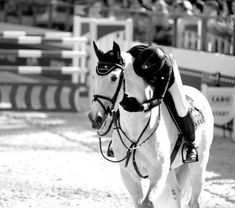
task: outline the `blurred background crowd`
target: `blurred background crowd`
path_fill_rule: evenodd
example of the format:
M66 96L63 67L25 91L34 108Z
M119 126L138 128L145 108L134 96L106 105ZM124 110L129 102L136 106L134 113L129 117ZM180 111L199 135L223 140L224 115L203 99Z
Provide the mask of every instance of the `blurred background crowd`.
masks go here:
M153 42L154 41L160 44L169 45L172 43L172 37L174 33L173 27L176 16L177 18L177 25L179 33L183 31L187 27L192 30L198 30L198 19L206 19L207 23L207 31L219 36L230 39L233 34L235 10L235 0L49 0L51 1L45 0L0 0L0 21L11 22L20 22L27 25L44 26L44 25L57 28L61 30L72 30L72 17L74 13L75 4L77 6L76 13L82 16L100 18L112 18L121 19L132 18L134 21L134 39L137 40L142 41L146 40L146 32L148 37L151 32ZM33 18L27 20L26 17L30 17L33 16Z
M112 16L119 19L124 19L129 15L125 15L124 12L128 13L136 11L141 11L142 15L136 16L133 18L135 22L135 36L142 31L148 31L144 28L150 24L149 19L145 20L144 15L146 12L152 17L151 24L154 31L153 34L153 41L165 45L171 44L173 32L172 28L173 24L173 20L172 17L177 16L185 17L180 20L181 22L178 26L178 31L185 29L185 24L193 30L199 19L203 18L207 20L207 31L222 37L229 38L232 36L235 11L235 0L102 0L89 3L93 5L93 9L90 9L88 16L95 17ZM108 10L103 8L110 8Z

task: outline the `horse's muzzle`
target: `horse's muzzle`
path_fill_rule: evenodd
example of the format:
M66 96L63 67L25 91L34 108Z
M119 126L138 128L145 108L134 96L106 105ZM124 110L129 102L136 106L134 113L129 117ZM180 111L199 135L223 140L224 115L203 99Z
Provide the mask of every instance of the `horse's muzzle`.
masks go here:
M88 115L88 117L91 123L93 129L100 129L104 121L104 115L103 115L99 112L96 114L95 115L91 112L89 112Z

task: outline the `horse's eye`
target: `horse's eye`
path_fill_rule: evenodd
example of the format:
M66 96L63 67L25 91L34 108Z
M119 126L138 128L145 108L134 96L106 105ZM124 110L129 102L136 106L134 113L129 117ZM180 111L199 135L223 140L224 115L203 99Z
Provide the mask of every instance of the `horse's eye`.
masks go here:
M116 75L112 75L111 77L111 81L114 82L117 80L117 76Z

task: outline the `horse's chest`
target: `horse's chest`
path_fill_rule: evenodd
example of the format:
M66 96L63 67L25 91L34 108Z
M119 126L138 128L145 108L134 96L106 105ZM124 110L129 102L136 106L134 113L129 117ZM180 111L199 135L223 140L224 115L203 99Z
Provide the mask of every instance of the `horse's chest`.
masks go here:
M148 175L155 166L158 165L158 159L157 152L153 145L148 144L144 144L144 145L136 149L134 153L134 150L131 155L127 166L125 167L131 170L134 174L138 174L140 176L144 176Z
M122 168L126 168L127 169L135 174L141 175L143 176L148 175L157 167L161 166L162 159L163 155L163 150L166 149L166 145L162 146L158 140L157 131L155 133L154 129L146 129L140 138L140 139L133 140L133 138L139 138L140 132L130 132L134 134L133 135L128 132L128 134L124 133L120 131L119 134L116 131L113 136L114 146L116 160L120 160L126 156L126 158L121 164Z
M136 166L142 174L148 175L151 167L154 163L154 159L148 156L145 151L144 151L138 150L140 151L137 151L135 158Z

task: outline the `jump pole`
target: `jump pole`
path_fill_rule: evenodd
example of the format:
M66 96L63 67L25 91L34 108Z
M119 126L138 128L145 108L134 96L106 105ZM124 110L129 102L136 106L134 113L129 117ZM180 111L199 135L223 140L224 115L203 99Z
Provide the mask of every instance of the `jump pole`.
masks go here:
M47 34L31 34L18 31L14 31L8 32L6 31L0 34L0 41L7 43L12 43L26 45L36 45L46 43L48 44L53 43L58 43L65 46L77 44L79 46L77 51L71 50L42 50L10 49L0 49L0 55L9 56L14 56L18 58L58 58L65 59L69 58L71 59L76 58L80 59L77 65L60 67L62 66L30 66L0 65L0 72L14 72L18 74L38 74L36 75L45 74L68 74L74 76L81 72L83 74L87 73L87 69L85 65L87 58L86 43L88 38L74 37L68 34L53 35L49 33ZM79 105L78 101L82 92L80 87L86 88L85 84L81 84L77 82L72 84L66 84L62 81L57 83L37 83L39 84L31 83L26 84L24 83L0 83L1 86L11 87L9 96L12 107L5 108L8 110L41 110L48 111L75 111L79 110ZM55 100L53 106L49 106L48 101L51 96L52 88L56 88L54 96ZM33 105L36 92L40 92L37 100L40 104L37 106ZM22 94L24 102L23 107L18 101L22 99L17 99L18 94ZM68 88L70 91L66 99L61 96L66 92ZM67 102L63 104L61 100L65 100ZM44 98L46 95L47 99ZM37 89L41 88L41 90Z
M80 57L84 57L88 54L84 51L64 50L60 51L56 50L36 50L18 49L0 49L0 55L13 55L20 58L69 58Z
M56 37L72 37L72 33L70 32L58 32L60 31L52 32L38 32L40 31L34 32L27 31L15 30L5 30L0 32L0 37L6 37L4 38L14 37L16 38L20 36L39 36L55 38Z

